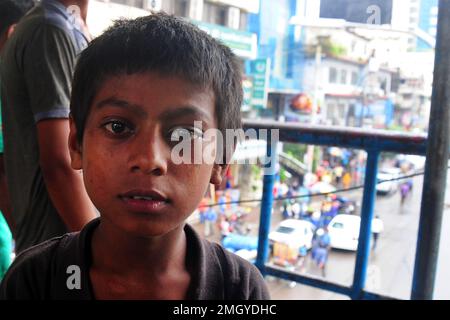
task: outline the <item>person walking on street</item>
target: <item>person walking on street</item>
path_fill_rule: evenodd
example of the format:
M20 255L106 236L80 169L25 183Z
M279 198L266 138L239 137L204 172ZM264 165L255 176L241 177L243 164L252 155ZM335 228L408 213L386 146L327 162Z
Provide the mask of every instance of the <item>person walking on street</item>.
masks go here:
M410 192L412 188L412 182L408 181L401 183L400 186L400 191L401 201L401 205L403 205L406 199L410 193Z
M372 230L373 240L372 251L375 251L376 249L378 240L381 232L383 232L384 228L384 226L383 222L379 216L377 214L374 219L372 221Z
M326 228L319 228L316 232L314 241L313 243L312 258L316 265L321 270L321 274L324 278L326 275L326 265L328 258L328 254L330 246L330 238L328 232Z

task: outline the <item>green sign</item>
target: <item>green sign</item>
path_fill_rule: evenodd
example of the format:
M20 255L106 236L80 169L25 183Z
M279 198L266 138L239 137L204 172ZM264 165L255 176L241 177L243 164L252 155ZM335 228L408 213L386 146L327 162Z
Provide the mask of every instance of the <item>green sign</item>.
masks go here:
M267 90L269 82L270 68L270 59L257 59L252 61L251 62L251 75L253 78L253 84L252 105L257 108L265 108L267 104L267 97L268 93Z
M198 27L223 43L232 49L235 54L242 58L250 59L254 59L256 57L257 49L257 38L256 34L248 32L233 29L213 24L210 24L194 20L192 22L196 24Z

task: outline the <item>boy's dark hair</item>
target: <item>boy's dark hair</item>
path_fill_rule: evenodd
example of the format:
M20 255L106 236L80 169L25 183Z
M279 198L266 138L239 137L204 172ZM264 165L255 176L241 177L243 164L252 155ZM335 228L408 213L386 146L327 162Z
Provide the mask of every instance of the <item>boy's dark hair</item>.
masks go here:
M240 111L243 95L241 73L239 61L229 48L222 44L194 25L180 18L160 12L132 20L119 20L103 34L92 41L88 47L81 53L75 70L70 107L77 131L77 139L81 144L85 125L91 103L103 82L109 77L122 74L132 74L146 72L153 72L169 76L179 76L190 82L213 91L215 102L215 111L217 115L218 127L225 136L225 129L236 129L241 128L241 118Z
M0 37L5 32L8 27L18 22L26 13L29 10L34 6L34 2L31 0L0 0Z

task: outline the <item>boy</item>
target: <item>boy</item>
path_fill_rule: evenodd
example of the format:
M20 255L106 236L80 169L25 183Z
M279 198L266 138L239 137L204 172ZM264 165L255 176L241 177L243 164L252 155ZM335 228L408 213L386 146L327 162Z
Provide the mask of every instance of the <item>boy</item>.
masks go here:
M220 163L174 163L172 152L174 145L173 136L183 135L194 148L205 144L202 131L193 122L201 122L203 129L236 129L240 127L240 107L242 100L241 77L238 62L230 50L196 27L178 18L160 13L130 21L120 21L92 43L81 55L75 72L71 103L69 146L73 169L82 170L87 192L102 216L91 222L80 232L53 239L27 250L17 258L0 287L0 297L6 299L264 299L270 298L263 278L254 266L217 245L201 239L184 220L196 209L211 182L219 186L228 166Z

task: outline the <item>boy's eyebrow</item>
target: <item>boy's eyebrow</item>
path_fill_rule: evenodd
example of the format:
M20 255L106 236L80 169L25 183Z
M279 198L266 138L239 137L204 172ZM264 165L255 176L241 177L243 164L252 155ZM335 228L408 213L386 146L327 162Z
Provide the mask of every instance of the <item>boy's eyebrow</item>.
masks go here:
M186 105L175 108L173 108L163 112L159 117L163 121L167 121L172 120L186 116L195 116L201 118L205 118L209 120L212 120L210 115L202 109L195 106L190 105ZM114 97L110 97L99 102L96 105L97 108L101 108L107 106L107 105L122 108L128 109L134 112L140 116L146 118L149 116L145 111L142 106L125 101Z
M114 97L110 97L101 101L96 104L96 107L100 109L101 108L108 105L111 106L128 109L142 117L146 118L149 116L148 115L140 105L134 104Z

